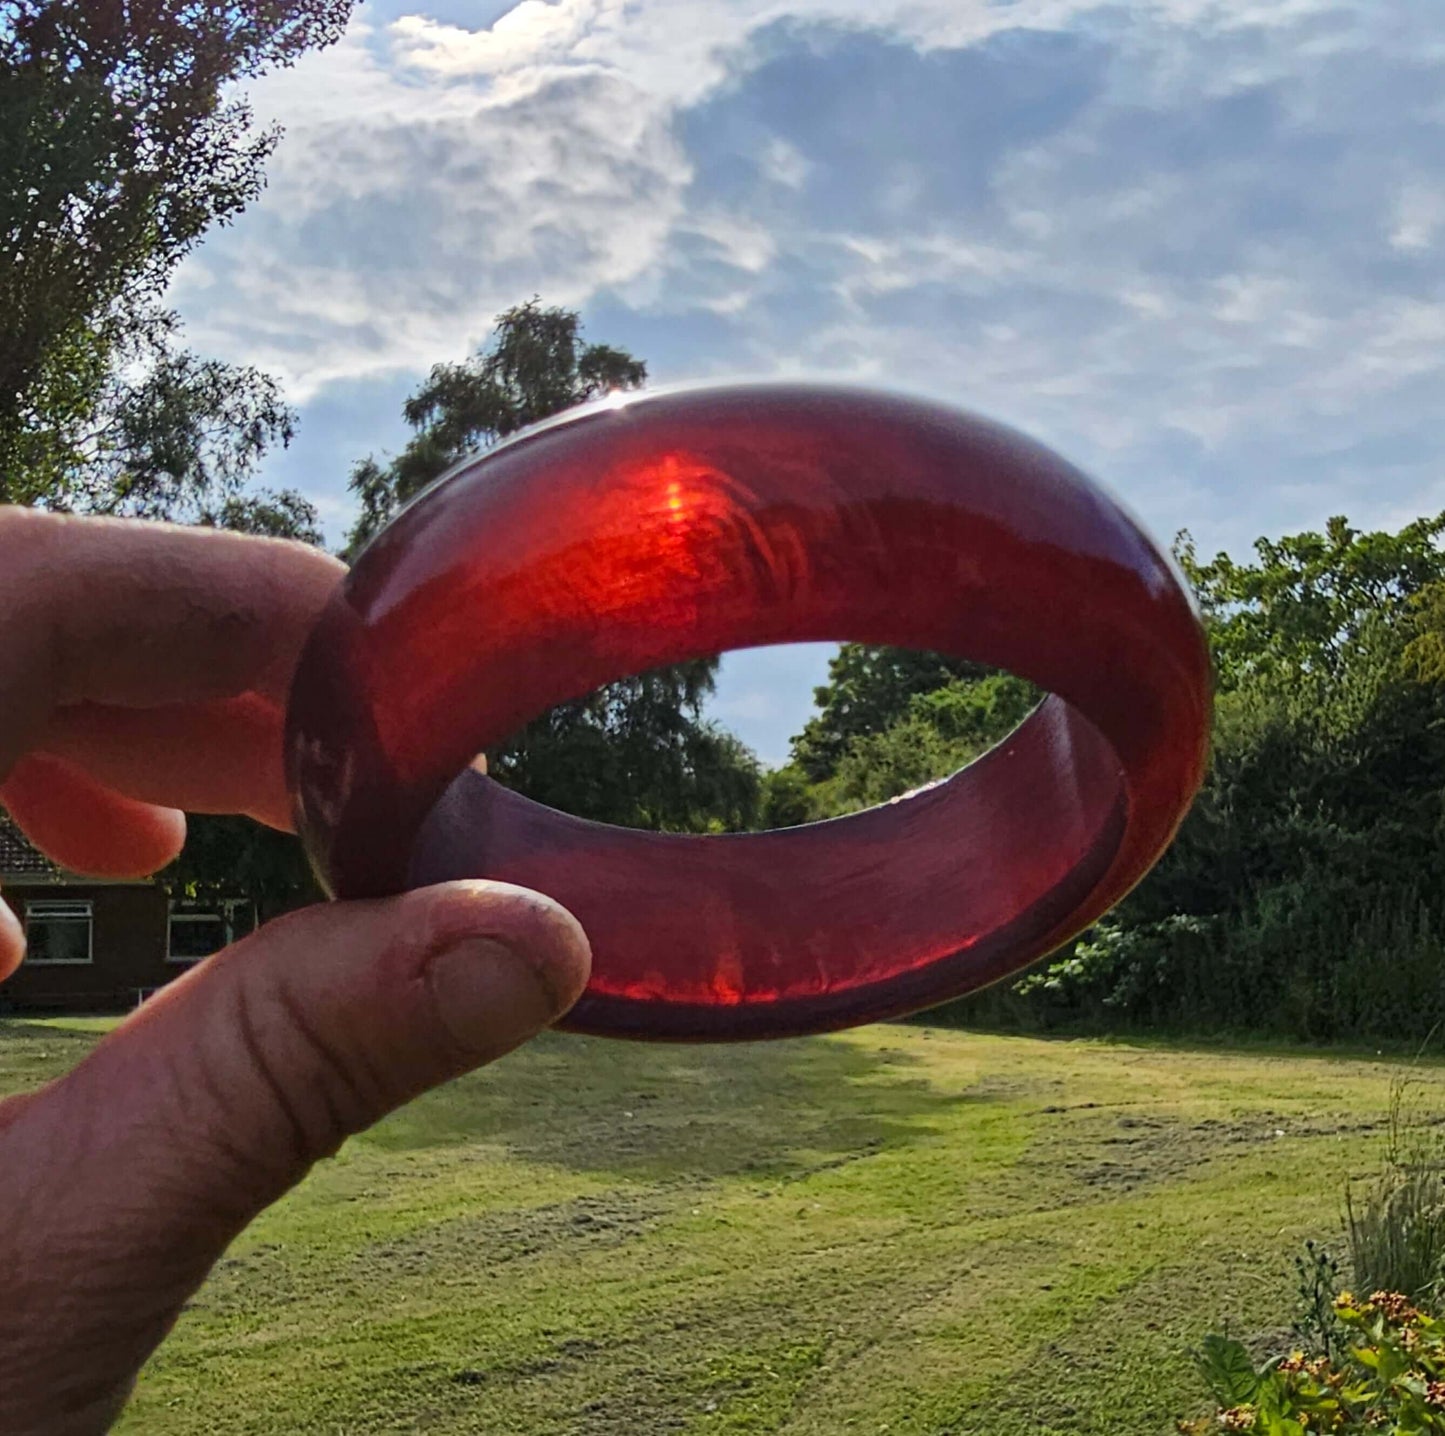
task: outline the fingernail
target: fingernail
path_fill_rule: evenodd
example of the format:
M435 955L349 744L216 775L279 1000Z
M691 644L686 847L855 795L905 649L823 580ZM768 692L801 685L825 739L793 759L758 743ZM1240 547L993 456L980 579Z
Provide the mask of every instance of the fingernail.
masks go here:
M540 1031L560 1015L560 1005L538 969L515 951L495 939L468 939L437 954L426 972L439 1018L451 1038L464 1050L481 1055L504 1051Z

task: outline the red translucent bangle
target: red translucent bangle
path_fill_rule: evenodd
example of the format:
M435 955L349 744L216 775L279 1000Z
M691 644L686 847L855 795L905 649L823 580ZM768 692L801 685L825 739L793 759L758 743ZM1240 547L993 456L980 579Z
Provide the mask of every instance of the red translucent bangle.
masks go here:
M1139 881L1168 844L1203 778L1210 713L1210 666L1198 615L1173 564L1111 498L1053 453L1009 429L939 405L858 390L770 385L673 392L609 401L544 424L454 471L417 498L365 551L310 638L291 697L286 750L301 832L322 883L337 897L379 896L458 877L499 878L553 895L581 920L594 946L593 980L564 1026L632 1038L731 1039L806 1033L910 1013L1013 974L1087 927ZM528 801L472 770L470 761L552 706L629 674L738 647L834 639L939 651L1011 670L1053 694L1004 742L946 781L855 816L763 834L700 836L646 833L587 822Z

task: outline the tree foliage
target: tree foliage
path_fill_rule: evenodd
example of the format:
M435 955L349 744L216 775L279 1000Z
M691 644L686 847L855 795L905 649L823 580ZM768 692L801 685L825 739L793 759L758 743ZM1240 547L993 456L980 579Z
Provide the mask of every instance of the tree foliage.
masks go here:
M260 131L231 87L338 37L355 0L129 0L10 0L0 13L0 386L0 501L152 511L184 488L193 499L233 480L264 444L289 437L290 414L263 376L193 359L174 349L175 319L159 307L159 297L179 261L209 227L230 220L259 193L276 131Z
M1037 702L1038 693L1024 681L971 662L920 651L845 643L830 663L828 683L814 690L819 712L793 741L790 762L765 779L763 817L769 827L782 827L839 815L882 802L948 775L974 759L1014 728Z
M186 845L178 858L159 877L174 898L210 905L242 893L256 904L258 921L266 921L278 914L322 897L301 847L293 835L272 829L245 817L226 815L193 815L188 820Z
M1424 682L1445 683L1445 582L1432 582L1423 586L1412 595L1413 634L1405 650L1406 665L1414 677Z
M59 503L91 512L251 529L293 536L294 523L263 520L265 505L290 511L294 520L311 506L292 492L258 498L243 491L267 450L290 442L296 419L274 379L256 369L206 360L162 342L150 345L138 372L113 374L102 389L87 435L73 437L71 465L58 488ZM306 535L316 534L313 510Z
M737 738L703 719L702 706L712 687L715 660L701 660L619 681L582 700L558 706L532 724L489 761L492 775L536 800L594 820L667 831L734 831L749 827L756 817L761 779L755 757Z
M850 744L857 738L877 736L906 716L913 698L936 691L955 679L982 676L987 670L976 664L921 651L851 643L842 645L829 665L829 681L815 690L814 699L818 712L793 742L792 759L811 781L818 782L832 777Z
M1220 689L1227 692L1253 677L1293 680L1342 672L1371 627L1392 621L1420 590L1441 577L1440 541L1445 523L1445 514L1417 520L1396 533L1356 531L1343 517L1332 518L1323 531L1255 541L1255 562L1239 563L1222 553L1208 564L1198 562L1189 534L1181 534L1176 550L1208 621Z
M199 521L204 525L266 537L290 539L319 547L324 546L319 513L312 503L293 491L262 490L228 496L216 506L205 511Z

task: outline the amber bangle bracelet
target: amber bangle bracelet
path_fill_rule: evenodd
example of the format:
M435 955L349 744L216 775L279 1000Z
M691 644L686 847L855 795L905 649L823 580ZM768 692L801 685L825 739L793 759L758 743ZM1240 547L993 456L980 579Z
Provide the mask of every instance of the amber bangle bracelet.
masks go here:
M553 895L581 919L595 950L592 982L565 1026L633 1038L735 1039L811 1032L906 1014L996 981L1046 954L1100 916L1144 876L1171 839L1203 777L1210 712L1209 662L1198 616L1172 563L1113 500L1054 453L1004 427L937 405L859 390L796 386L742 386L629 397L553 420L453 471L413 502L365 551L314 632L299 669L288 718L287 757L301 832L322 882L337 897L377 896L456 877L497 877ZM549 707L634 672L743 646L831 639L929 649L1013 670L1052 694L1006 741L946 781L857 815L773 833L702 837L628 831L580 820L518 797L468 765Z

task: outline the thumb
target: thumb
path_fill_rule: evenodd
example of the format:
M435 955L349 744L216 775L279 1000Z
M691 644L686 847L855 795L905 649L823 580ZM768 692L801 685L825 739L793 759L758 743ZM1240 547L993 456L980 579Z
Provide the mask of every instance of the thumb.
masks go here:
M0 1313L0 1343L10 1366L49 1376L49 1400L68 1387L72 1411L106 1399L108 1377L123 1381L161 1339L181 1305L241 1227L344 1141L422 1091L513 1050L566 1012L586 983L591 956L577 921L548 898L504 884L461 881L385 900L320 906L275 921L164 989L60 1081L11 1108L0 1123L0 1206L30 1219L0 1242L8 1271L6 1309L32 1315L15 1331ZM48 1332L35 1312L65 1312L61 1330Z
M393 899L314 907L282 918L202 965L152 999L53 1091L63 1107L104 1113L106 1130L91 1158L143 1175L148 1197L249 1218L352 1136L419 1093L509 1052L564 1014L582 990L590 962L586 938L571 915L544 896L504 884L464 881L423 889Z

